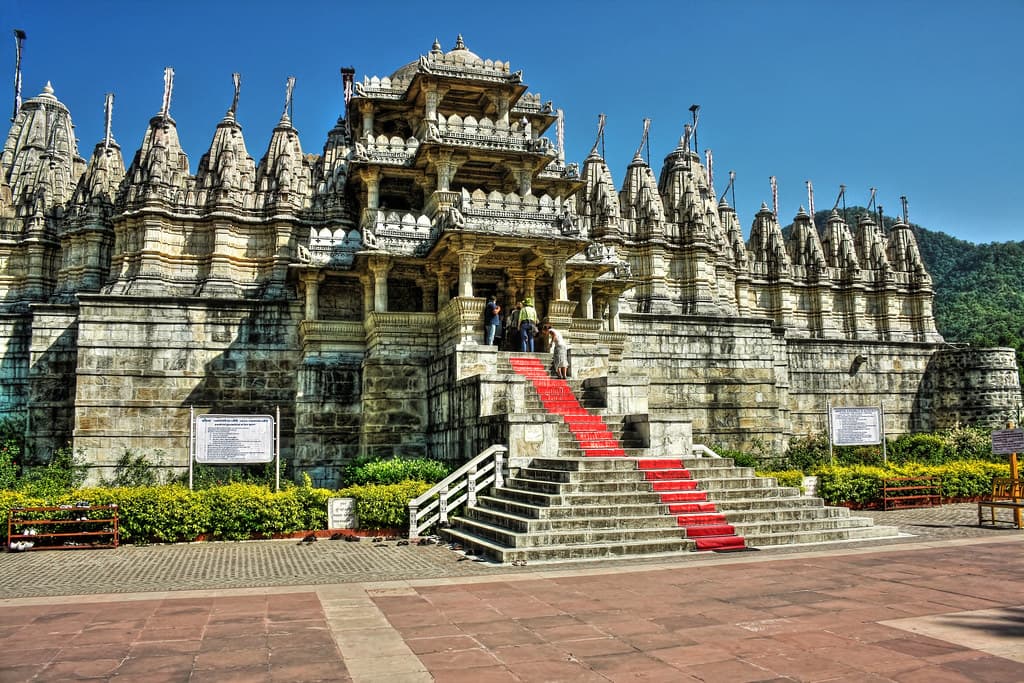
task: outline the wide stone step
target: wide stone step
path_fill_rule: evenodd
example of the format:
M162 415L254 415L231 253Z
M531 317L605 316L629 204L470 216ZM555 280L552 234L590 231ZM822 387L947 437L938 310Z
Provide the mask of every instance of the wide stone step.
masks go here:
M773 498L762 497L748 498L719 499L719 508L725 512L748 511L769 511L781 507L820 508L824 507L824 501L819 497L796 496ZM839 507L838 510L846 510L846 514L850 513L848 509Z
M760 534L753 536L745 536L748 547L764 547L815 543L822 543L893 538L900 536L898 528L890 526L863 526L854 528L815 530L792 532Z
M654 557L687 554L696 550L694 541L684 538L649 541L630 541L619 543L589 544L579 544L568 546L556 546L521 548L512 548L488 541L456 529L447 529L442 533L449 541L461 545L466 552L498 562L509 563L516 561L530 563L546 563L595 560L632 557Z
M557 494L566 495L581 493L592 494L612 493L633 494L649 493L652 489L652 482L640 480L604 480L600 479L565 482L554 482L516 477L507 482L508 488L533 491L553 495ZM679 483L696 486L696 482L688 481ZM680 485L679 490L683 490Z
M546 506L534 505L492 496L478 496L478 507L486 509L496 510L523 517L537 519L553 519L565 517L585 517L642 516L656 512L663 515L668 515L668 506L649 502L632 505L600 505L586 506L582 505L566 506Z
M666 515L650 514L650 510L645 511L649 514L632 516L621 515L615 516L581 516L573 514L540 519L522 516L477 505L464 511L464 518L504 528L517 533L532 533L556 531L595 530L607 530L629 528L678 528L675 518ZM576 511L565 508L571 513Z
M563 470L538 468L531 465L520 470L513 479L518 479L575 484L587 482L640 482L647 481L641 472L634 470Z
M632 459L624 458L558 457L560 458L534 458L528 466L551 470L592 471L636 471L636 465Z
M789 501L776 501L774 506L757 509L730 509L723 505L716 506L721 514L725 514L732 523L741 524L747 522L804 520L835 519L847 519L851 517L848 508L836 507L807 506L791 507Z
M472 535L504 546L518 548L540 547L552 545L561 545L623 543L635 541L652 541L682 538L686 536L685 530L675 525L663 527L631 527L584 529L552 530L526 533L512 531L503 527L466 517L460 517L453 520L451 527Z
M725 502L732 500L757 499L783 499L799 497L799 489L788 487L760 487L756 488L720 488L708 491L709 496L712 500ZM703 480L702 485L707 484Z
M736 529L736 533L745 537L753 537L771 534L796 533L832 530L853 529L872 526L874 521L869 518L853 517L839 518L802 519L788 520L762 520L742 522L729 518L729 523Z

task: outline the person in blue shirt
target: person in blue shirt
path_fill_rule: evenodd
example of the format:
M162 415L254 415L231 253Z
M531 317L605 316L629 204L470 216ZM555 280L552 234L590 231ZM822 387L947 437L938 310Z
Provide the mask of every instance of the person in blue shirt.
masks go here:
M492 295L488 297L484 312L484 345L494 345L496 335L501 325L501 306L496 302L496 297Z

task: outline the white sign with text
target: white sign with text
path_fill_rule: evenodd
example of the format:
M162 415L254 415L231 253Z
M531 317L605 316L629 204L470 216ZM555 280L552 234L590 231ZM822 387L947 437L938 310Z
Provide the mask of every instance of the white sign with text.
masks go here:
M221 415L205 414L196 417L196 442L195 447L196 463L222 464L264 463L274 461L274 418L268 415Z
M831 407L832 443L839 446L876 445L882 442L881 411L879 407Z

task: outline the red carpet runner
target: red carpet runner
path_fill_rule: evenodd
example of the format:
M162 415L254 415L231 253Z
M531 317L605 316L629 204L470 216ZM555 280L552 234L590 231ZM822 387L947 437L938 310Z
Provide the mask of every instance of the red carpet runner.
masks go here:
M680 458L649 458L636 460L637 467L651 484L651 490L658 493L662 503L668 504L670 513L676 516L677 523L686 530L687 537L695 541L698 550L737 550L745 547L744 539L736 535L734 528L707 498L707 493L698 489L698 484ZM590 415L581 405L566 381L550 377L540 360L534 357L510 357L510 363L514 371L532 382L547 412L562 417L586 457L625 457L625 451L599 415Z

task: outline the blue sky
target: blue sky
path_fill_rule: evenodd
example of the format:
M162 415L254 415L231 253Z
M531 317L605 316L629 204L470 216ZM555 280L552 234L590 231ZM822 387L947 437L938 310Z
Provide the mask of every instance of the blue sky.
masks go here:
M898 214L900 194L909 197L911 221L978 243L1024 239L1017 199L1024 184L1024 141L1018 130L1024 119L1024 89L1019 71L1024 62L1024 2L1017 0L901 0L733 2L706 0L651 2L401 2L147 2L5 0L0 6L0 68L8 113L13 107L14 28L27 31L23 65L24 98L38 94L48 79L71 111L84 157L103 136L103 93L115 92L114 134L128 161L141 142L148 119L160 109L165 65L176 69L172 112L193 173L232 97L231 72L240 71L243 81L238 115L250 154L259 161L282 110L286 77L295 75L294 120L306 152L318 153L343 107L339 66L354 66L358 75L386 75L428 51L436 36L447 51L461 32L468 47L482 57L510 61L531 89L565 110L567 159L582 162L594 142L598 113L607 114L606 157L618 184L641 138L643 117L652 118L650 159L656 173L679 139L693 103L702 105L698 144L714 152L716 187L723 191L729 170L736 171L736 203L747 231L761 201L771 202L769 175L778 177L780 214L785 224L807 200L805 180L814 182L816 209L831 207L841 183L847 186L847 204L865 204L873 186L888 215Z

